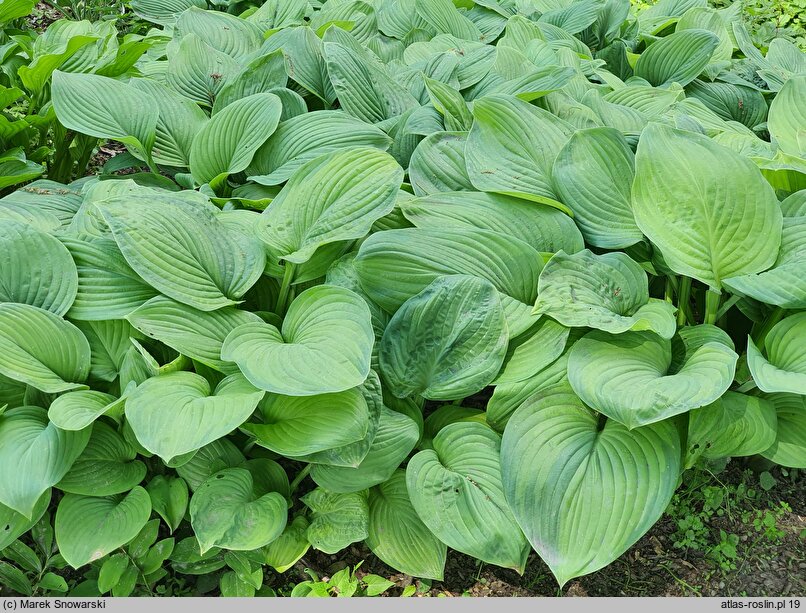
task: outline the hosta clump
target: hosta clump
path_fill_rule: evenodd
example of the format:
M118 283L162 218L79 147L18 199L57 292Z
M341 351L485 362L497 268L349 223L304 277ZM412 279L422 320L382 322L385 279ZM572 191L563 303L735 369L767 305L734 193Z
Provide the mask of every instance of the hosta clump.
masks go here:
M253 595L262 589L264 565L285 573L312 547L331 554L361 541L384 562L404 573L441 580L448 548L521 573L534 550L562 583L610 564L661 517L685 469L715 460L759 454L786 467L806 467L806 284L806 57L784 40L760 54L735 16L696 2L662 1L634 16L627 0L599 4L585 1L452 3L447 0L302 1L231 6L229 13L203 9L198 2L135 0L134 11L157 27L142 39L143 56L121 70L86 72L81 62L63 62L49 84L60 129L126 146L100 174L65 185L42 180L0 198L0 550L54 523L56 544L68 566L88 568L80 593L128 594L174 574L217 573L223 595Z

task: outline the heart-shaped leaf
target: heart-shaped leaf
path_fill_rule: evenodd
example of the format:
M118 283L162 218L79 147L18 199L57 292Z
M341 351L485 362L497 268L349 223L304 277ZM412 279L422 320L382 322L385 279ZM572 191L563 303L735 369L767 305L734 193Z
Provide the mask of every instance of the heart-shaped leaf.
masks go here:
M754 380L761 390L767 392L786 392L798 394L806 394L806 313L797 313L785 318L774 326L766 336L765 345L766 359L758 349L752 339L748 337L747 361Z
M104 422L96 422L92 428L92 436L81 454L72 465L69 472L58 482L57 487L65 492L93 496L106 496L127 492L142 481L146 474L146 465L136 459L136 449L127 443L120 434Z
M231 375L220 382L212 392L208 381L197 374L186 372L174 372L149 379L137 387L128 398L126 404L126 419L141 445L167 462L178 456L194 451L232 431L248 419L263 396L263 392L254 388L239 374Z
M681 470L679 436L673 424L668 421L630 430L610 419L600 428L598 416L583 404L566 385L557 385L538 393L516 411L507 424L501 447L501 466L507 502L529 541L549 567L561 586L571 578L595 571L616 559L634 543L659 519L672 497Z
M55 426L63 430L76 431L84 429L104 414L114 415L118 418L122 415L125 398L119 398L102 392L91 390L77 390L58 396L51 404L48 410L48 417Z
M75 264L66 248L55 238L27 224L7 220L0 223L0 252L3 258L0 268L0 301L29 304L52 312L58 315L65 315L75 299L78 287L78 276Z
M500 453L500 437L488 428L480 423L460 422L444 427L433 440L434 449L421 451L410 460L406 472L407 487L411 501L419 517L437 538L452 548L489 563L523 572L529 547L505 500L501 478Z
M714 402L729 388L733 380L738 356L729 346L720 342L708 341L691 352L682 363L673 365L672 343L650 332L626 332L617 336L594 330L573 345L569 355L568 378L572 388L585 404L632 429L636 427L656 422Z
M54 393L83 388L90 369L90 348L86 339L78 328L52 313L30 305L3 303L0 307L0 373L10 378L31 386L46 393Z
M379 351L380 367L393 395L401 398L416 395L435 400L450 400L473 395L488 385L500 370L506 353L508 336L503 309L496 288L488 281L473 277L456 275L438 278L421 292L404 303L392 318L385 330Z
M371 489L369 493L369 533L366 542L371 551L385 563L399 571L412 576L434 579L440 582L443 578L447 551L446 545L437 539L420 519L411 502L407 489L405 472L399 469L386 481Z
M238 551L251 551L268 544L283 533L287 520L287 502L280 493L256 491L251 473L243 468L231 468L218 472L205 481L194 494L190 502L191 524L196 535L202 555L215 546Z
M366 491L342 494L328 492L320 487L302 496L301 500L311 511L311 522L306 533L308 540L314 548L329 554L335 553L355 542L361 541L368 537L369 513Z
M625 254L617 252L596 255L587 249L576 254L568 255L561 251L549 260L540 275L535 313L548 315L567 327L590 327L616 334L630 330L650 330L667 339L671 338L676 331L675 308L670 302L649 298L648 282L646 273L641 266Z
M636 222L643 232L662 253L666 263L673 271L699 280L715 288L721 288L722 279L764 271L775 262L781 239L782 215L774 191L753 162L717 144L705 136L654 123L643 130L636 155L636 172L632 195Z
M258 242L219 221L215 216L216 208L198 200L194 201L164 194L143 192L111 199L104 203L101 210L126 261L145 281L167 296L201 310L209 311L235 304L262 275L265 264L265 254Z
M710 60L719 43L718 37L709 31L700 29L681 29L671 34L659 39L647 47L635 63L635 75L644 79L656 87L676 83L685 86L696 78L703 70Z
M68 494L62 499L56 512L55 523L55 534L60 553L70 566L77 568L101 558L135 538L149 519L151 512L150 500L146 491L141 487L137 486L125 496L97 497L74 494Z
M390 155L376 148L352 148L323 155L300 167L264 212L258 227L258 235L267 244L273 256L298 264L308 261L319 247L333 242L359 238L366 235L375 221L391 211L403 178L403 170Z
M334 286L323 285L308 289L300 294L291 305L280 330L271 324L253 323L238 326L225 339L221 352L222 360L235 362L247 378L258 387L274 393L301 396L343 391L361 384L368 376L374 337L369 309L362 298L350 290Z
M146 489L150 498L153 510L162 517L172 532L176 530L184 519L189 500L187 483L182 478L161 475L157 475L147 484Z
M798 394L778 393L764 396L775 407L778 425L777 435L774 443L761 454L766 458L780 465L795 468L806 468L806 397Z

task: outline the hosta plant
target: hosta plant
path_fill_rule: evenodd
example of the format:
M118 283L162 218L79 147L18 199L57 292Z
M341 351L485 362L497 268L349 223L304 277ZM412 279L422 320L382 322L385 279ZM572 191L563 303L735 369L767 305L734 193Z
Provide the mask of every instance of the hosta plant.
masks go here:
M758 455L786 467L806 468L806 58L783 39L757 51L734 9L715 10L702 1L663 0L634 16L627 0L494 0L454 3L449 0L290 0L216 11L195 0L135 1L134 10L156 26L141 40L126 40L112 57L97 48L64 61L37 59L28 67L51 66L42 95L61 130L81 139L116 141L126 148L101 174L64 184L42 179L0 199L0 555L13 561L28 535L56 531L45 557L86 573L73 593L146 593L166 575L217 574L223 595L265 594L263 567L285 573L312 547L331 555L360 542L391 567L419 578L442 579L448 548L522 573L534 550L561 584L606 566L633 545L661 516L687 468L717 459ZM331 594L317 578L298 593Z

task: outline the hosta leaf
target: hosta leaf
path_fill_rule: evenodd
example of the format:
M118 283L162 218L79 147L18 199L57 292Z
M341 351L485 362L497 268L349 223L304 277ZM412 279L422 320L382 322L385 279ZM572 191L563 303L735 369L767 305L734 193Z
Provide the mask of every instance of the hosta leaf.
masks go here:
M178 16L192 6L203 8L207 6L205 0L132 0L131 7L135 14L145 20L162 25L170 25L174 24Z
M46 393L54 393L83 388L90 369L90 346L78 328L52 313L30 305L7 303L1 303L0 308L0 374L31 386Z
M535 312L550 316L567 327L591 327L615 334L632 330L650 330L667 339L671 338L676 331L675 308L670 302L649 298L647 275L641 266L625 254L616 252L596 255L587 249L576 254L568 255L561 251L549 260L541 272Z
M135 328L147 336L156 339L174 349L180 353L226 374L232 374L239 371L235 364L221 360L221 350L224 340L231 331L240 325L261 322L260 318L252 313L231 307L226 307L212 311L200 311L189 306L159 295L150 300L134 311L127 318Z
M133 347L132 340L139 341L145 338L125 320L106 320L104 321L77 321L76 325L87 339L90 345L91 356L90 379L95 378L112 383L119 376L127 352ZM120 390L126 390L124 385Z
M232 431L248 419L263 396L263 392L255 389L239 374L228 376L212 391L207 380L193 373L175 372L149 379L134 390L126 402L126 417L139 442L149 451L160 456L167 462L178 456L194 451Z
M532 377L554 362L563 353L569 337L570 329L549 318L541 318L534 326L516 338L510 340L503 366L493 383L498 385L523 381Z
M750 160L731 152L703 136L652 123L642 133L636 157L636 175L633 187L633 207L638 225L647 237L660 249L667 264L674 271L697 279L715 288L720 288L724 278L760 272L771 266L776 258L781 238L782 215L773 190Z
M155 100L148 94L120 81L98 75L57 72L52 77L52 96L54 109L59 120L65 127L94 137L119 141L133 148L139 155L148 157L154 142L159 109Z
M220 11L204 10L193 6L180 14L175 24L175 36L179 38L192 33L198 36L213 48L237 59L245 57L259 49L263 41L261 29L256 25L244 19Z
M51 404L48 410L48 417L55 426L62 430L78 431L84 429L104 414L114 414L119 418L123 411L123 399L102 392L91 390L77 390L60 395Z
M375 221L391 211L403 178L403 171L390 155L373 148L352 148L318 157L299 168L264 213L257 232L274 256L297 264L307 262L319 247L338 241L360 238L367 234Z
M385 151L391 143L391 139L382 131L374 126L352 117L342 111L329 110L306 113L282 122L264 145L258 149L247 171L251 179L265 185L273 185L282 183L290 178L299 167L322 155L353 147L373 147Z
M62 431L49 422L46 410L36 407L22 407L8 410L0 416L0 467L0 503L30 519L43 494L66 474L75 460L82 452L90 437L89 429L76 432Z
M778 427L776 441L761 454L768 459L780 465L795 468L806 468L806 399L803 395L783 393L769 394L765 398L774 405L777 416Z
M321 488L317 488L301 497L302 502L311 510L311 522L307 530L307 538L313 547L325 553L335 553L355 542L361 541L368 537L369 513L366 492L340 494L328 492Z
M806 215L797 217L784 215L780 249L774 267L757 274L729 278L724 280L724 285L732 291L755 299L765 303L792 309L806 308L806 279L802 273L803 269L806 264Z
M174 477L158 475L151 479L146 488L150 498L153 510L162 517L172 532L176 530L184 519L188 504L188 484L180 477Z
M190 502L191 524L196 535L202 555L215 546L238 551L250 551L266 545L282 534L287 522L287 502L280 493L256 491L251 473L243 468L229 468L216 473L206 480L193 495Z
M364 490L385 481L405 459L415 446L419 438L419 429L415 421L404 414L382 407L379 421L376 433L368 452L357 467L330 466L322 464L314 464L311 474L313 480L319 485L329 491L343 493Z
M776 96L770 106L768 122L768 128L771 136L783 152L800 157L806 157L806 112L804 112L802 101L806 93L806 75L800 75L789 78Z
M256 437L259 444L281 455L292 457L300 457L354 443L366 437L370 416L366 400L357 387L337 393L308 396L283 396L276 394L269 395L261 405L261 411L265 424L244 424L243 429Z
M482 39L482 34L478 27L466 16L459 11L451 0L414 0L414 6L418 15L433 28L438 32L447 33L460 39L475 41Z
M189 166L193 177L200 183L209 183L213 186L221 184L227 176L245 170L251 161L255 152L268 138L274 131L279 123L282 107L280 99L273 94L259 93L237 100L214 115L210 121L203 126L193 140L190 151Z
M221 438L203 447L195 453L189 461L177 467L177 472L186 482L192 491L196 491L204 481L217 472L225 468L234 468L243 464L247 460L236 445L226 438Z
M75 300L78 287L78 276L75 264L66 248L55 238L26 224L8 220L0 223L0 284L0 302L11 302L29 304L52 312L58 315L64 315Z
M127 492L142 481L146 474L146 465L135 459L137 455L135 448L130 445L111 427L103 422L98 422L93 425L90 440L67 474L55 486L68 493L96 496L105 496Z
M300 294L291 305L280 330L270 324L257 323L238 326L226 337L221 354L223 360L236 362L247 378L256 386L275 393L293 395L312 395L346 390L361 384L368 375L374 338L369 310L362 298L350 290L334 286L323 285L311 288Z
M60 553L71 567L77 568L99 559L135 538L149 519L151 512L151 505L147 492L141 487L137 486L125 496L102 497L68 494L62 499L56 512L55 525L55 534Z
M438 80L424 77L424 83L431 103L443 117L445 128L449 131L469 131L473 122L473 117L465 101L459 91Z
M554 253L562 249L570 254L579 251L584 247L583 239L572 218L554 207L535 203L504 195L471 191L437 193L422 197L401 201L398 205L406 218L419 228L456 228L487 229L526 242L539 252Z
M687 464L693 464L693 460L700 456L706 459L714 459L754 455L764 452L775 442L777 431L777 420L775 406L765 399L727 391L724 396L708 406L692 411L689 416L687 443Z
M627 142L620 132L612 128L602 127L576 131L559 153L552 167L553 186L561 201L573 211L575 221L588 243L594 246L605 248L621 248L629 246L641 240L643 236L634 219L631 203L631 188L634 176L634 156Z
M439 276L457 274L475 276L490 281L500 293L511 336L515 336L534 324L530 306L537 297L537 279L542 268L542 260L538 252L524 242L488 231L468 229L418 229L389 230L374 234L364 241L355 262L361 284L367 295L387 312L393 313L407 300L421 291Z
M218 94L227 82L235 77L241 70L240 64L230 56L209 46L197 34L188 34L181 39L177 53L170 59L165 76L166 83L180 94L203 106L212 107Z
M721 396L732 383L738 356L732 349L723 343L709 340L691 352L677 369L672 369L672 343L650 332L626 332L616 336L600 331L593 331L574 344L569 355L568 376L572 388L585 404L632 429L644 425L660 421L672 416L709 404Z
M416 195L421 196L443 192L449 192L465 190L469 191L473 190L473 186L468 177L465 162L465 148L467 140L467 132L435 132L422 140L417 146L411 156L408 170L410 183Z
M102 212L126 261L148 283L167 296L201 310L208 311L235 304L262 274L265 263L265 254L256 241L222 224L211 209L204 205L167 196L161 201L145 193L137 197L122 197L103 203Z
M333 87L323 55L323 42L310 27L299 27L284 30L273 35L262 48L263 52L271 52L281 48L286 58L286 71L289 77L305 89L323 101L329 106L333 104L337 97Z
M191 145L196 135L209 121L203 110L193 101L159 82L152 79L136 79L129 82L133 87L150 95L159 105L159 116L157 121L155 138L152 154L154 162L170 166L188 167L190 163Z
M399 571L412 576L434 579L439 581L443 579L447 550L446 545L438 540L420 519L411 503L407 489L405 472L399 469L387 480L369 491L369 535L366 540L367 546L385 563Z
M529 547L505 500L501 476L499 436L482 424L458 422L443 428L433 440L434 449L421 451L410 460L406 472L408 492L417 514L434 535L451 548L487 562L523 572Z
M407 110L417 106L417 100L390 76L380 64L366 59L360 54L342 44L334 42L324 42L324 55L329 76L342 108L349 114L370 124L379 122L399 116Z
M51 490L49 487L35 504L29 518L5 505L0 504L0 550L4 549L13 543L17 538L26 533L35 525L48 509L51 498Z
M149 299L157 295L157 291L136 274L126 261L114 241L104 239L88 242L62 236L62 241L68 249L74 260L78 271L78 286L76 298L68 312L70 318L80 320L105 320L122 318Z
M675 427L668 421L630 430L610 419L601 428L595 413L583 405L567 386L559 385L547 389L526 402L508 421L501 447L501 464L506 500L529 541L563 586L571 578L595 571L615 560L634 543L659 519L672 497L681 470L679 437Z
M696 78L703 70L710 60L719 43L718 37L709 31L700 29L685 29L661 38L649 46L640 56L634 67L635 75L646 80L654 86L660 86L676 83L685 86Z
M506 353L508 334L503 310L496 288L488 281L473 277L456 275L437 278L421 292L404 303L391 319L384 333L379 352L381 370L391 392L400 399L415 394L434 400L450 400L473 395L488 385L500 370Z
M767 392L785 392L806 395L806 313L797 313L787 317L778 323L770 330L765 339L765 349L766 357L759 351L752 339L748 337L747 360L753 379L761 390Z
M535 200L539 202L543 199L557 200L551 179L552 166L557 155L573 132L573 127L550 113L511 96L498 95L486 97L475 101L473 107L474 123L469 135L465 154L468 173L473 185L480 191L497 192Z

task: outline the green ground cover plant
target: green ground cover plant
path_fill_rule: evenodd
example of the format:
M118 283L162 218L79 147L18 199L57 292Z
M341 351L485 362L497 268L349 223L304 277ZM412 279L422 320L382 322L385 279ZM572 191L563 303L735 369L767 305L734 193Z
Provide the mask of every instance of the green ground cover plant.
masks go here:
M0 200L0 581L18 594L184 594L184 577L214 577L221 595L273 595L264 571L286 572L312 548L333 555L361 541L386 565L416 578L442 580L448 548L520 573L535 550L561 585L611 564L677 504L681 548L704 544L697 515L722 508L710 491L700 512L674 496L685 471L730 458L758 456L788 469L806 468L806 56L780 37L759 51L734 5L719 10L700 0L665 0L634 14L628 0L288 0L210 6L198 0L133 0L131 9L153 27L119 36L115 21L57 20L41 35L8 35L4 119L26 133L11 168L39 159L31 176L1 169L7 187L41 176ZM348 570L326 579L314 574L290 595L377 595L389 588L385 579ZM725 533L712 553L718 566L729 569L736 555L735 535ZM124 148L91 176L83 176L100 142ZM775 538L775 514L750 520L766 538Z

